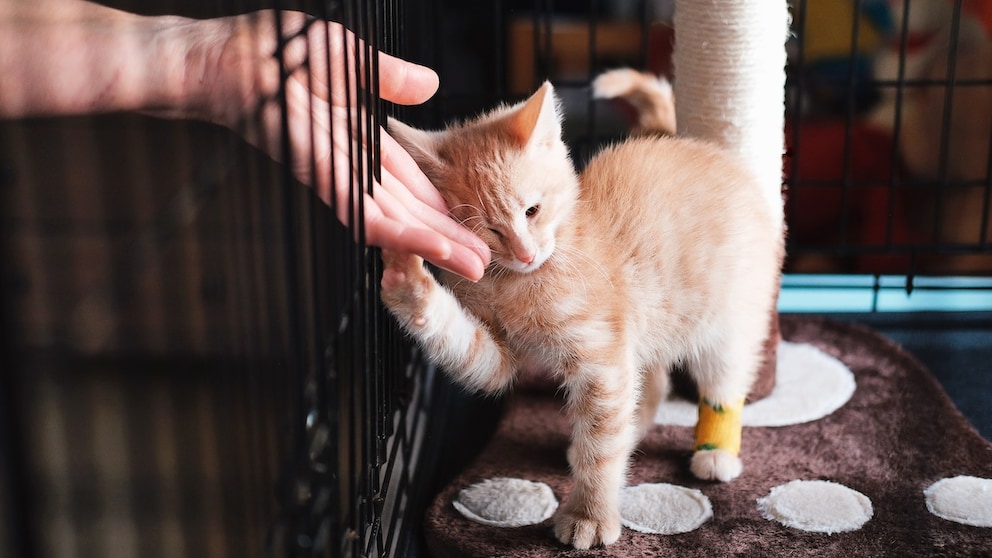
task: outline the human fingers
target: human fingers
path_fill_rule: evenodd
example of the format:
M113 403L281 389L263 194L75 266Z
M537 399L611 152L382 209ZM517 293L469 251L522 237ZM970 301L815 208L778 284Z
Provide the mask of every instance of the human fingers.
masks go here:
M415 227L435 230L453 242L474 251L487 265L491 256L488 246L478 236L449 217L446 205L436 190L405 150L382 130L380 135L382 147L382 163L379 182L375 185L374 196L389 195L385 201L393 209L387 214L392 218ZM350 181L362 172L367 160L361 156L357 160L347 157L347 153L362 153L367 147L367 139L362 143L342 132L341 128L361 119L360 115L339 108L332 110L331 118L336 119L339 134L335 134L333 147L325 144L328 133L317 133L313 139L317 145L315 151L319 177L328 175L325 160L321 155L330 150L335 160L335 189L339 192L346 192L352 188ZM327 202L329 197L323 184L316 184L319 193ZM408 178L405 182L392 171L398 168ZM338 208L348 206L344 200L339 200ZM325 120L315 119L319 123Z
M412 211L408 200L396 197L387 189L378 184L374 194L375 209L392 221L411 229L422 229L431 231L444 240L442 246L449 246L448 253L424 258L441 267L476 281L485 270L490 258L489 248L466 229L445 215L435 213L436 217L427 216L434 212L430 208L420 207ZM427 208L427 215L416 212ZM438 226L436 220L446 224ZM474 243L482 244L481 248Z
M398 181L406 186L415 197L440 212L447 212L447 207L443 198L407 151L393 138L387 133L385 129L381 129L380 138L381 165L384 170L395 176Z
M352 31L338 23L302 19L299 13L283 12L283 36L293 37L284 47L284 58L291 71L298 69L294 74L299 80L305 63L314 95L340 106L355 102L355 82L348 88L344 77L346 73L362 79L366 76L366 65L371 56L378 56L379 97L400 104L420 104L432 97L439 87L438 73L429 68L373 49L364 41L356 37ZM369 86L363 81L359 84L363 87Z
M379 93L382 98L400 104L406 105L423 103L432 97L439 87L439 78L436 72L428 67L417 64L383 53L379 53Z
M453 243L435 231L414 227L386 217L375 204L366 202L365 218L366 242L384 249L417 254L437 266L473 281L478 281L484 275L485 267L477 254L463 246Z
M387 203L395 199L403 211L396 211L394 217L400 219L414 219L416 222L440 233L456 243L474 251L487 265L491 256L488 245L472 231L455 221L448 215L447 210L439 211L417 199L404 183L390 173L388 169L382 169L380 184L374 195L378 198L388 195Z
M353 224L359 217L357 207L362 202L365 227L365 241L370 244L418 254L438 266L474 280L481 276L490 258L488 247L472 233L449 218L418 200L387 171L381 175L387 187L376 181L370 195L356 181L356 175L368 176L367 172L361 172L366 163L364 156L354 161L348 156L349 152L358 153L361 147L356 140L348 141L343 134L336 134L333 147L326 151L331 158L314 157L316 167L314 186L323 201L334 208L338 220L346 225ZM329 165L332 159L334 163L333 173Z

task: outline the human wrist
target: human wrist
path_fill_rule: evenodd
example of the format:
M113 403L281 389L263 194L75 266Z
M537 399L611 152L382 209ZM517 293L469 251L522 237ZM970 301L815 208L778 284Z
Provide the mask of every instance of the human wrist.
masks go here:
M209 43L217 37L216 22L209 20L197 20L174 16L153 16L144 18L145 31L149 37L143 55L145 63L150 71L150 89L141 110L146 113L161 117L209 120L215 120L210 105L208 87Z
M168 103L165 111L159 111L159 115L203 120L241 131L257 113L260 89L275 91L278 78L278 70L263 52L272 48L267 42L275 40L266 35L272 33L272 12L258 12L239 16L201 20L178 18L163 19L157 42L157 57L168 62L169 68L162 86Z

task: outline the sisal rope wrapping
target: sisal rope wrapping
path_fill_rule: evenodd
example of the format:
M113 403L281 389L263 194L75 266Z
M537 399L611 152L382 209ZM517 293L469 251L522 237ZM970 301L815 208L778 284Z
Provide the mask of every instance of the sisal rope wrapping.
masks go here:
M784 97L786 53L785 48L789 23L789 14L786 0L676 0L674 19L676 38L673 57L675 69L674 85L678 131L681 135L709 140L739 154L752 168L766 188L767 199L778 216L784 212L781 191L784 142Z

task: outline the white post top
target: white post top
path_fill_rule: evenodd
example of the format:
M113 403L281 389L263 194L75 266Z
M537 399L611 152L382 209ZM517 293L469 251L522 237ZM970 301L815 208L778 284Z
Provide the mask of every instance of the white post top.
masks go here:
M790 17L786 0L675 0L674 26L676 34L674 56L674 86L678 131L681 135L709 140L737 153L751 166L765 185L769 202L780 215L783 210L781 190L784 143L784 119L786 44Z

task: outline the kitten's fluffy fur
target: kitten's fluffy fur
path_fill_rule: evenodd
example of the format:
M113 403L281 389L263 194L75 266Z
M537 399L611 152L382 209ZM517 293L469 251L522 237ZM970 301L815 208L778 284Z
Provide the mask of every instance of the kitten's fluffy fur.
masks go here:
M715 403L736 401L746 396L757 370L778 283L783 247L781 215L771 215L756 181L740 163L712 145L686 139L640 136L605 149L577 176L562 139L556 96L547 82L529 99L440 132L425 132L391 121L389 130L406 147L445 197L453 216L478 233L493 249L493 264L477 284L443 272L438 283L415 256L386 253L381 297L407 331L442 369L469 389L492 393L506 390L522 367L536 367L553 372L566 391L574 431L568 454L574 485L555 519L555 536L578 549L615 542L621 534L618 501L631 451L653 422L655 408L668 392L670 368L684 362L706 398ZM730 480L742 470L739 458L722 450L701 450L694 456L692 470L700 478Z

